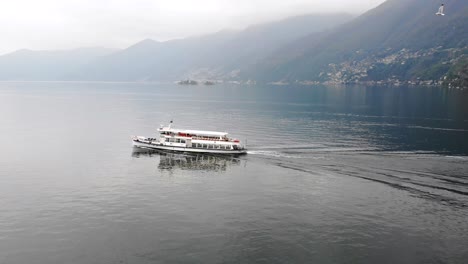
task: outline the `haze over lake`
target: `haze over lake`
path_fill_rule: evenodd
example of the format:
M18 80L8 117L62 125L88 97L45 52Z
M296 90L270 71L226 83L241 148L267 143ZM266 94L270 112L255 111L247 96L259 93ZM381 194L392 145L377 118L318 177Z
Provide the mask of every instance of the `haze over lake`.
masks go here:
M465 263L468 258L468 119L468 91L435 87L247 86L226 85L204 86L177 86L172 84L3 82L0 87L0 263L11 264L38 263L359 263ZM233 136L247 141L248 155L231 157L136 151L131 146L130 135L154 136L158 127L174 119L174 127L227 131Z

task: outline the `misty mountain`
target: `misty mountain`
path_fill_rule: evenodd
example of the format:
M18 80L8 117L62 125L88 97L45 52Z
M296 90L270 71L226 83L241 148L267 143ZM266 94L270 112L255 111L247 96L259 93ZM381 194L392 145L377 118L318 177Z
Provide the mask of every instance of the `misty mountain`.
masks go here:
M50 51L35 51L23 49L15 52L0 56L0 80L40 81L53 81L66 79L68 75L75 72L88 63L101 56L107 55L116 51L116 49L98 48L83 48L70 50Z
M256 63L284 45L315 32L319 32L346 22L353 17L346 14L329 14L327 15L307 15L289 18L279 21L252 26L244 30L238 31L222 31L212 34L163 42L159 42L147 39L121 51L100 58L87 65L79 74L75 75L75 79L131 81L138 80L177 80L190 77L199 78L221 78L236 72L239 68Z
M439 82L448 78L459 84L465 83L468 58L468 2L464 0L451 0L446 2L446 16L434 15L440 4L438 0L388 0L379 6L354 19L347 14L308 15L293 17L282 20L249 27L243 30L226 30L211 34L162 42L147 39L122 50L114 50L94 48L65 51L34 51L22 50L0 57L0 80L78 80L101 81L173 81L188 78L198 79L253 80L264 82L282 81L312 83L316 82L343 83L375 82L386 81L397 82L401 80L414 82L425 81Z
M468 44L468 2L464 0L456 0L446 1L446 16L436 16L435 13L440 4L439 0L389 0L369 11L350 22L327 32L320 34L312 34L283 47L264 60L253 67L244 69L245 78L255 77L262 80L312 80L325 81L336 75L344 82L351 80L352 74L359 74L359 80L373 79L369 75L369 69L379 72L377 79L405 73L410 76L400 76L408 79L423 76L427 67L441 67L446 69L433 69L439 77L448 71L449 66L440 66L447 61L466 55L466 48ZM400 66L389 67L394 62ZM372 68L377 65L382 71ZM365 67L359 71L355 69L360 67Z
M112 54L94 60L84 67L75 75L73 79L85 80L108 81L147 81L154 80L159 81L176 80L186 71L195 64L196 59L209 51L214 49L229 40L234 33L230 31L224 31L205 36L161 42L148 39L144 40L128 48Z

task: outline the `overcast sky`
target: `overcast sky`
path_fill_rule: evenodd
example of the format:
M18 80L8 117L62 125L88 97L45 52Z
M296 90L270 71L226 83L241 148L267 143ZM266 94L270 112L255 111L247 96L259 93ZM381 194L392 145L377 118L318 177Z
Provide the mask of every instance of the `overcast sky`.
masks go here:
M162 41L170 39L203 34L229 28L242 28L252 24L284 18L288 16L310 13L346 12L355 14L359 14L385 1L382 0L220 0L0 0L0 55L22 48L38 50L51 49L70 49L80 47L97 46L115 48L124 48L141 40L148 38Z

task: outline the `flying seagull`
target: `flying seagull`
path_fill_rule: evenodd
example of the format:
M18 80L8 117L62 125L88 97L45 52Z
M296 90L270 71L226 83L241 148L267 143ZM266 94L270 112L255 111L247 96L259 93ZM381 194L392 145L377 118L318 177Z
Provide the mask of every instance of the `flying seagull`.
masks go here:
M440 6L437 13L435 14L439 16L444 16L445 15L444 12L444 4L440 4L442 5Z

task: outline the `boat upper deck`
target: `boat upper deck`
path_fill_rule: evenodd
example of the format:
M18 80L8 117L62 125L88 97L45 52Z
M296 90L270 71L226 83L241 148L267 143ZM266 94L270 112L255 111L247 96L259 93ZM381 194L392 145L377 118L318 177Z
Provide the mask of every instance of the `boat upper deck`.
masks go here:
M174 129L172 129L174 128L161 128L160 127L159 132L167 132L175 134L180 134L196 136L215 137L221 137L219 138L227 137L228 133L226 132L207 131L197 130Z
M202 140L231 142L239 145L240 141L236 139L232 139L228 137L228 133L226 132L208 131L204 130L200 130L180 129L172 128L172 122L167 126L160 125L162 126L158 130L161 136L166 138L169 137L173 137L190 138L193 140Z

